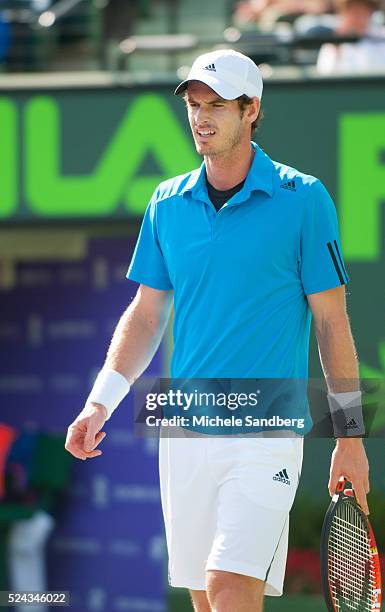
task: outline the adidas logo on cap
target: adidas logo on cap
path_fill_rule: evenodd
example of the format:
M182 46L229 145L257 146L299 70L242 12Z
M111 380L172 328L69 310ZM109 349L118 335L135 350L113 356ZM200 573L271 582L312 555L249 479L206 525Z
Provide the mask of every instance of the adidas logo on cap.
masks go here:
M215 64L213 63L211 64L210 64L206 66L205 66L204 70L213 71L217 72L216 71Z
M273 476L273 480L276 481L281 482L285 484L290 485L290 481L286 468L284 468L278 473Z

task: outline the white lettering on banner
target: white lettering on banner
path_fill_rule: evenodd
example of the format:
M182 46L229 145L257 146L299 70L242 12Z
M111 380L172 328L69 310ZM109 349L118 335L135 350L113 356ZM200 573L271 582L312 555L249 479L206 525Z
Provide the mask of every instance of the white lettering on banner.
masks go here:
M87 594L87 609L94 611L101 611L103 612L106 608L106 597L107 595L105 589L98 587L90 588Z
M130 485L120 484L122 485L115 485L114 496L115 499L121 501L128 500L141 501L145 500L150 501L159 502L160 495L159 488L154 486Z
M166 612L167 609L165 601L159 600L154 600L139 598L118 597L114 600L113 604L112 609L117 610L127 610L141 612Z
M93 263L93 283L95 288L100 290L101 289L106 289L108 286L108 279L109 281L108 272L108 265L107 261L103 258L97 258Z
M144 441L144 451L145 451L147 455L153 456L157 455L159 446L159 442L157 438L145 438Z
M27 322L27 330L26 328L27 341L30 345L36 347L41 345L43 341L43 322L41 317L36 315L29 315Z
M80 388L82 381L77 377L73 375L60 374L56 376L53 376L51 380L50 385L52 389L58 392L70 392Z
M105 441L110 445L115 446L125 446L129 447L133 445L136 441L133 433L129 431L122 429L111 429L108 433L108 440Z
M85 337L89 337L96 334L96 328L95 323L91 321L66 320L47 323L47 331L49 336L54 339L65 339Z
M105 476L98 475L93 478L91 482L92 492L92 498L93 504L97 507L106 507L109 503L110 499L109 482Z
M15 375L9 375L5 377L0 378L0 391L11 392L29 393L34 392L41 392L44 388L44 384L43 380L39 377L35 376L26 376L14 374Z
M60 283L64 285L86 285L87 281L87 271L84 269L69 268L67 269L60 270L58 278Z
M135 556L139 556L142 552L141 548L138 543L133 541L120 539L121 540L114 540L109 543L109 552L116 555L131 557Z
M71 538L67 537L63 538L57 538L53 537L53 546L56 550L61 551L69 551L86 553L93 554L99 554L102 550L102 543L98 540L90 538L84 538L80 537L76 538Z
M19 272L18 283L16 283L20 286L31 287L44 286L51 285L53 281L53 277L52 272L43 268L36 268L34 269L22 270Z
M148 543L148 556L151 560L163 562L165 558L167 553L166 544L166 538L162 535L158 535L153 537L152 537Z

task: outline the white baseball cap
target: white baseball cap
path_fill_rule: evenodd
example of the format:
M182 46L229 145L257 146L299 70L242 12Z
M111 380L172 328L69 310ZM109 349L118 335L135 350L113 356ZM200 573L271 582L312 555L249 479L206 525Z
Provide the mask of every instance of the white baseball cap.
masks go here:
M221 97L228 100L233 100L244 94L250 97L257 97L261 100L263 88L263 82L261 73L257 66L250 58L243 54L234 50L228 49L226 50L219 50L200 55L194 62L189 73L187 78L179 84L174 93L177 95L184 91L190 81L195 80L205 83Z

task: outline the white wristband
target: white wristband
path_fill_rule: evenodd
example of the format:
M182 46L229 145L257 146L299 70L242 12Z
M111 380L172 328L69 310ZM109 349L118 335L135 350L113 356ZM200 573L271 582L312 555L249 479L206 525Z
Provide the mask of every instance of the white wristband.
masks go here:
M365 433L365 427L363 419L362 404L362 396L361 391L355 391L351 392L329 393L327 397L330 409L334 432L334 437L344 437L363 436Z
M119 404L128 393L130 389L130 384L124 376L115 370L106 368L101 369L96 379L92 389L87 399L86 404L90 402L101 404L107 409L107 421L110 417Z

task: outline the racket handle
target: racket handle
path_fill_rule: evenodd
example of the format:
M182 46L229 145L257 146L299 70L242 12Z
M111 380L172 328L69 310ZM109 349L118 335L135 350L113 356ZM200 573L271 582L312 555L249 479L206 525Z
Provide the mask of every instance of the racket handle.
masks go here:
M336 487L336 493L340 493L344 491L347 482L346 478L342 476L339 480Z
M335 494L335 499L336 501L338 495L345 492L345 488L348 482L346 478L342 476L337 484ZM360 508L362 510L361 506L360 505L357 501L357 499L353 488L347 490L348 492L344 494L350 497L353 497L357 504Z

